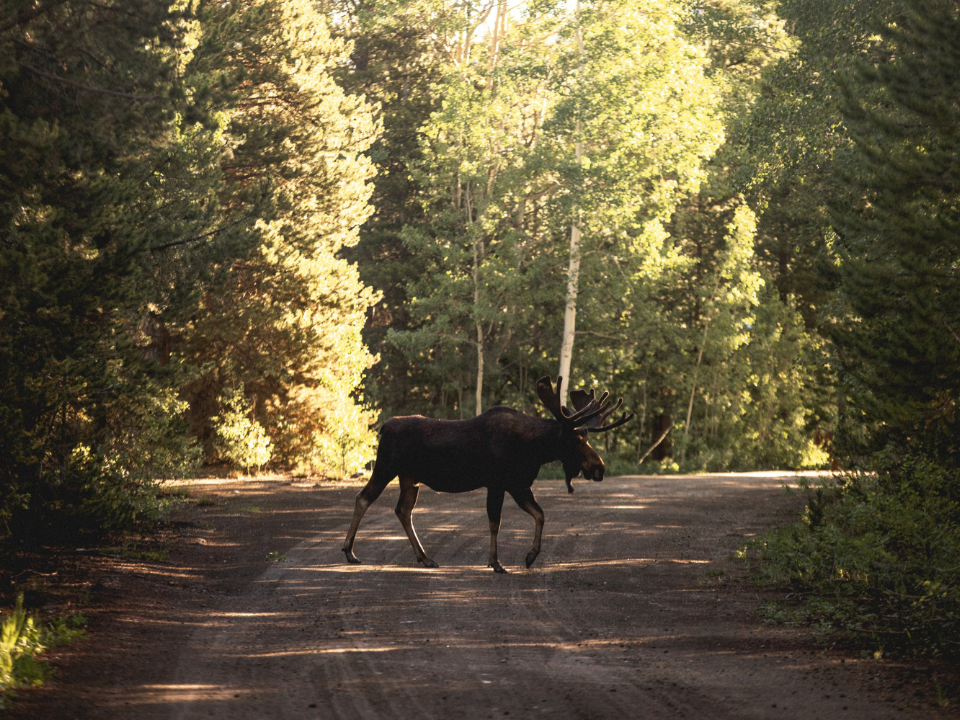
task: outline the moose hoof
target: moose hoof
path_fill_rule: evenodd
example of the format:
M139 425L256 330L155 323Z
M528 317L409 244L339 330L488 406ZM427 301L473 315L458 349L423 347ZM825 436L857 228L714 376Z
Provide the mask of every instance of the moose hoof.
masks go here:
M528 569L533 565L537 558L540 552L530 552L526 557L526 566Z
M497 573L502 573L504 574L508 572L499 562L495 562L488 565Z
M424 557L419 559L419 561L424 567L429 568L439 568L439 565L428 557Z
M348 550L344 550L345 556L348 563L355 564L360 564L361 561L357 557L352 551Z

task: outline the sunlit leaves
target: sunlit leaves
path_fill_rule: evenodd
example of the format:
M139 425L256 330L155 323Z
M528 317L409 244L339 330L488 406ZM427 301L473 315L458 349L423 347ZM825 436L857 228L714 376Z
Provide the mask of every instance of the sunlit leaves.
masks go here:
M273 447L272 462L285 467L299 466L333 474L356 471L365 460L335 461L323 448L347 432L364 452L369 452L371 415L355 396L363 374L374 360L359 336L367 313L377 296L360 282L356 269L338 254L358 241L358 227L369 217L372 163L363 155L380 131L365 100L343 92L332 76L345 57L347 44L330 36L323 16L312 2L263 2L208 7L200 14L204 35L190 67L197 85L211 88L204 101L225 121L221 131L227 149L219 159L220 253L208 256L203 272L211 278L189 305L172 308L171 321L176 323L177 348L199 372L186 389L195 431L209 442L212 416L223 417L222 410L209 400L224 388L242 387L249 402L249 437L261 425Z

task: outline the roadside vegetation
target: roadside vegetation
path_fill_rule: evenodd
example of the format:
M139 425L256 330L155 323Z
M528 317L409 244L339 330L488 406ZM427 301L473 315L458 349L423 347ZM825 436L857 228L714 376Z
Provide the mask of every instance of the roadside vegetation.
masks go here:
M334 0L262 0L210 3L137 0L0 3L0 541L0 551L109 542L158 522L166 502L157 479L189 476L202 469L251 474L264 470L347 478L370 469L379 422L402 413L464 419L500 403L537 413L535 381L548 374L622 395L637 420L599 442L612 473L832 467L846 472L838 483L814 491L804 520L753 545L764 578L803 596L806 616L900 647L947 654L956 644L955 506L960 458L960 56L957 0L529 0L388 0L374 5Z
M82 615L75 615L43 624L24 610L22 593L17 599L15 606L0 622L0 710L6 708L18 688L35 687L40 685L53 674L54 669L41 658L44 652L72 642L84 636L86 622Z
M851 139L847 157L833 172L845 194L829 202L834 266L839 285L835 299L846 311L831 322L841 408L834 447L849 469L837 482L813 489L803 519L752 544L764 580L789 589L800 602L777 610L857 637L880 652L912 652L960 657L960 407L960 337L955 336L960 288L956 275L960 255L960 176L956 161L960 140L960 55L957 51L960 25L957 3L913 2L894 22L868 22L867 50L837 79L839 115Z
M810 498L801 520L753 541L744 551L762 584L785 590L785 599L771 603L764 612L768 618L779 622L812 624L827 635L839 636L866 649L876 657L919 654L960 659L960 472L944 470L922 459L908 458L895 470L871 474L851 473L834 482L806 488Z

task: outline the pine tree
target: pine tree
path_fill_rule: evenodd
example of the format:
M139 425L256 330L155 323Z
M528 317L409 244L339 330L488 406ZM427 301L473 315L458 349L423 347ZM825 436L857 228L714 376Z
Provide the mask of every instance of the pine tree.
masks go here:
M423 225L424 209L419 197L423 191L410 169L421 160L418 131L439 104L440 96L434 87L441 79L447 60L447 27L453 18L452 6L441 0L376 0L372 3L349 0L327 0L322 4L328 11L333 36L351 43L349 61L336 70L336 78L347 93L364 95L375 108L384 130L367 153L377 169L371 201L374 212L361 228L358 244L344 250L344 256L357 264L363 282L383 297L370 313L363 333L364 341L375 350L381 360L366 373L364 385L368 396L386 418L397 412L428 411L441 393L432 374L419 364L411 364L396 345L385 340L389 332L409 329L413 322L407 305L410 280L426 273L424 259L402 241L403 227Z
M163 165L178 143L172 130L183 94L178 73L189 47L190 25L182 10L146 0L93 2L77 1L56 3L5 3L0 31L0 295L0 523L21 540L42 541L46 529L115 528L146 510L142 482L160 460L157 446L176 437L177 402L169 383L144 361L138 330L149 295L149 247L172 239L181 228L166 226L156 204ZM179 215L191 215L180 203Z
M340 251L356 243L358 228L370 215L372 164L363 155L378 134L369 105L360 97L345 94L334 80L334 69L344 61L348 46L330 36L322 16L312 1L266 0L250 3L208 4L199 16L203 36L189 69L195 85L203 88L209 114L223 117L223 152L216 201L221 216L214 244L220 251L207 255L203 289L182 306L171 306L168 318L174 351L198 372L185 389L194 430L205 444L208 460L218 457L213 418L222 415L218 399L242 388L253 414L249 427L263 426L273 444L273 461L279 466L308 466L327 473L348 474L361 469L373 438L368 428L372 419L356 395L363 372L374 362L360 338L365 316L377 297L360 282L356 268L339 256Z
M841 175L858 204L832 206L842 295L852 316L834 329L845 383L848 420L875 429L874 442L933 448L954 464L960 460L958 403L960 392L960 163L960 5L946 0L911 0L901 21L884 26L872 61L847 82L845 118L856 147L856 165Z

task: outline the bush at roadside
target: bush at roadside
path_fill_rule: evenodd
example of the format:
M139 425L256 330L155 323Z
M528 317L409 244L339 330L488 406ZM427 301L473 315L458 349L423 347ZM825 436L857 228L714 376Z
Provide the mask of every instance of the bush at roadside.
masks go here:
M925 459L914 457L905 459L897 468L876 474L850 474L816 488L806 488L810 498L800 521L755 539L743 552L753 562L762 583L790 590L793 603L779 602L769 611L777 619L803 620L848 633L875 646L877 652L891 651L960 656L960 470L947 469Z

